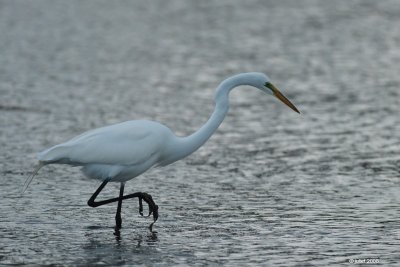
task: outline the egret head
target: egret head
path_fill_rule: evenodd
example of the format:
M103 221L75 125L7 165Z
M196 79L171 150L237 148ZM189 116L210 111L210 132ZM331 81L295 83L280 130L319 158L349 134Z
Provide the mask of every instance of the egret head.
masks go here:
M264 92L277 98L290 108L296 112L300 113L296 107L280 92L276 86L272 84L268 76L262 73L256 72L250 72L248 73L244 73L238 74L229 78L225 80L220 84L219 89L228 89L226 90L217 90L216 95L216 99L222 97L226 97L230 90L237 86L244 85L249 85L259 89Z
M300 113L296 107L284 96L274 84L272 84L268 76L262 73L259 73L255 72L253 73L248 73L248 79L249 85L251 85L257 88L266 93L274 96L277 98L293 110L298 113Z

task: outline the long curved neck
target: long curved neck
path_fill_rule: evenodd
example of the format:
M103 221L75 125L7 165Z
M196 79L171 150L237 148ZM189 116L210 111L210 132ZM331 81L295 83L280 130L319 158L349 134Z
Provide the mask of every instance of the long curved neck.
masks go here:
M229 92L234 88L243 84L241 75L237 75L223 81L218 87L216 91L215 98L215 102L216 106L211 116L208 120L199 130L192 134L186 137L182 137L181 140L179 150L180 150L179 159L189 155L194 152L204 144L218 128L222 122L226 115L229 109Z
M211 116L208 120L199 130L192 134L186 137L182 138L185 155L186 156L192 153L202 146L211 136L218 128L220 124L221 124L227 113L229 108L229 101L227 96L223 101L216 102L216 105L214 111Z

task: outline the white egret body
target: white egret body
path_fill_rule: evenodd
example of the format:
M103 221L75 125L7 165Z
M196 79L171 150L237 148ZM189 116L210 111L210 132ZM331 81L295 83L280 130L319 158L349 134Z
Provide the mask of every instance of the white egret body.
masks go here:
M167 127L157 122L144 120L133 120L91 130L80 135L64 143L52 147L38 154L39 166L32 176L28 178L23 188L24 192L34 176L43 165L52 164L66 164L83 167L83 173L88 177L104 181L121 182L121 187L127 181L145 172L153 166L166 166L191 154L203 145L217 129L223 120L229 108L229 93L233 88L243 85L249 85L269 94L274 95L295 111L298 112L295 106L279 92L277 88L272 84L267 76L261 73L243 73L231 77L225 80L218 86L215 96L215 109L208 121L197 132L185 137L178 137ZM122 202L122 193L120 197Z

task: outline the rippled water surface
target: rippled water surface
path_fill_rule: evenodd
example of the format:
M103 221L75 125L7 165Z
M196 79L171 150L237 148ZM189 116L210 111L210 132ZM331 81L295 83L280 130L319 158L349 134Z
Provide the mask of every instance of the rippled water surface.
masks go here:
M1 173L0 238L0 265L155 265L256 265L283 266L345 264L352 259L378 259L384 266L400 264L400 192L399 188L400 166L400 75L400 1L367 1L159 1L0 1L0 169ZM165 168L155 169L127 183L125 192L145 191L152 194L159 207L160 217L156 225L157 235L151 236L146 228L152 219L139 217L137 200L123 203L123 228L119 239L113 235L115 204L91 209L85 203L99 185L97 181L85 179L78 169L66 166L49 166L42 169L25 194L21 197L19 192L35 161L35 153L89 129L130 119L150 119L163 122L180 135L190 134L201 126L212 112L214 87L228 75L250 71L264 71L303 113L299 116L271 97L246 87L231 92L231 109L223 124L205 146L188 158ZM118 183L106 186L103 198L118 195Z

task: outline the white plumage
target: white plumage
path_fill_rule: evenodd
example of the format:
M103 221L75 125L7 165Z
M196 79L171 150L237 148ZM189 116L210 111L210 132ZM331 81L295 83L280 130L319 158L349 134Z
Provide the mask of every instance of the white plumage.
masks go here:
M113 181L123 182L139 175L166 157L166 153L170 153L166 144L174 143L177 138L168 127L156 122L141 120L136 120L116 124L88 131L66 142L50 148L38 154L38 160L46 164L57 163L79 166L84 166L83 171L85 175L91 178L103 180L111 177Z

